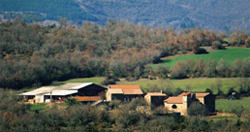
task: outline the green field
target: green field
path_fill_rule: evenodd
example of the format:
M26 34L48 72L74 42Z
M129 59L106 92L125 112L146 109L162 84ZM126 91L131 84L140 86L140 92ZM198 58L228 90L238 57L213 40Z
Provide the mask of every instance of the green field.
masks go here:
M106 78L102 77L92 77L90 78L77 78L64 81L54 81L51 85L55 86L62 85L68 83L77 83L92 82L97 84L101 84L101 82Z
M235 108L242 106L247 109L250 109L250 99L249 97L245 97L247 98L243 98L238 100L233 100L221 99L217 99L216 102L216 110L224 112L230 112L231 109L237 107Z
M250 57L250 48L228 48L225 50L217 50L212 52L208 54L194 55L196 54L183 55L167 57L162 59L164 61L158 64L153 64L152 67L153 69L157 69L160 65L162 66L166 66L170 67L174 66L177 62L181 61L190 60L198 60L203 59L204 61L213 60L219 61L222 59L227 62L232 62L238 59L242 59L245 58Z
M237 87L238 85L239 78L195 78L193 79L172 80L154 80L142 79L135 81L130 82L126 81L122 81L117 83L120 84L129 84L140 85L144 92L146 92L155 87L160 87L165 88L163 87L179 88L183 90L186 90L187 86L188 87L190 91L197 92L202 92L209 88L217 93L217 91L216 86L221 88L220 89L225 93L227 93L230 88L234 88L236 90L240 89Z
M239 78L194 78L192 79L187 79L177 80L173 79L157 80L142 79L134 81L126 81L125 79L121 79L121 81L117 82L117 84L140 85L143 91L146 92L155 87L166 88L179 88L183 90L186 90L188 86L190 91L196 92L200 92L204 91L208 88L213 90L213 91L217 92L216 86L219 87L225 94L231 88L235 88L233 89L238 90L238 84ZM93 77L91 78L78 78L65 81L57 81L52 83L52 85L56 86L57 85L62 85L66 83L74 83L93 82L99 84L106 78L102 77Z

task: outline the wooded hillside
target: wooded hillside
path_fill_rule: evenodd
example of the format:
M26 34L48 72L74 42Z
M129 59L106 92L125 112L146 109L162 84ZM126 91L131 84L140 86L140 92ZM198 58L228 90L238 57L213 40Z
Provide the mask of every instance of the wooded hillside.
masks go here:
M209 29L217 31L250 30L250 7L249 9L250 1L248 0L206 0L134 0L63 0L0 0L0 14L4 16L5 19L19 17L27 22L42 21L48 20L57 21L61 18L67 18L75 24L80 24L84 21L90 21L95 22L101 25L105 25L106 22L111 19L120 20L125 20L130 22L137 23L152 27L157 27L161 26L166 28L171 27L178 30L184 28L190 28L199 27L203 29Z
M72 26L67 26L67 21L61 21L61 27L49 26L41 26L34 24L27 24L17 19L12 22L9 21L0 23L0 87L16 89L22 88L27 86L47 84L55 80L65 80L70 78L81 77L100 76L119 77L138 78L144 74L150 72L145 69L146 64L155 63L159 62L161 57L192 51L195 53L200 53L200 46L211 46L216 49L219 49L223 43L228 43L228 45L235 46L250 47L250 38L245 32L236 32L229 35L221 33L215 33L209 30L193 29L189 29L183 30L177 33L172 29L167 29L157 28L153 29L132 23L124 22L110 21L103 27L92 23L86 22L79 28ZM229 37L227 42L225 37Z

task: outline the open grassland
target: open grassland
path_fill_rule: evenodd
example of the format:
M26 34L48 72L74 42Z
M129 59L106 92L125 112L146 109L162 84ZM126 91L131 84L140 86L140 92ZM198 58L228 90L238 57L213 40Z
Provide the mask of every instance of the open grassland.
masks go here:
M152 67L153 69L157 69L160 66L165 66L170 67L174 66L177 62L181 61L192 60L198 60L203 59L204 61L215 60L218 62L219 61L222 59L227 62L232 62L238 59L243 59L249 57L250 57L250 48L228 48L225 50L220 50L212 51L212 52L208 54L204 54L198 55L192 54L184 55L170 56L162 59L162 62L158 64L153 64Z
M90 78L77 78L64 81L55 81L51 84L54 86L61 85L68 83L77 83L92 82L97 84L101 84L101 82L106 78L102 77L92 77Z
M158 87L165 88L163 87L174 88L179 88L183 90L186 90L188 87L188 90L195 92L202 92L206 90L208 88L212 90L216 93L218 92L218 89L216 88L220 88L221 91L223 91L223 93L227 93L230 88L234 88L236 90L240 89L238 88L239 78L193 78L195 79L191 79L173 80L154 80L142 79L135 81L127 82L129 81L121 81L117 83L120 84L127 84L140 85L143 90L143 91L147 92L148 91L152 91L149 89L153 89L154 87Z
M250 97L244 97L246 98L242 98L238 100L233 100L221 99L217 99L216 102L216 108L218 111L225 112L230 112L232 108L234 108L241 107L241 106L246 109L250 109Z
M234 88L237 92L239 88L238 86L239 84L239 78L194 78L192 79L183 79L179 80L175 79L152 80L146 79L141 79L134 81L126 81L125 79L121 79L121 81L117 82L117 84L134 85L140 85L140 86L144 92L151 91L156 87L161 88L170 88L174 89L179 88L185 91L188 87L188 90L195 92L202 92L206 90L208 88L212 90L216 93L217 93L219 87L223 93L227 93L230 88ZM74 83L93 82L99 84L106 78L102 77L92 77L90 78L78 78L65 81L57 81L52 83L52 85L62 85L68 83Z
M162 89L170 88L171 89L175 89L179 88L183 90L187 90L187 89L194 92L203 92L207 90L205 89L211 89L216 94L218 91L218 87L223 93L227 93L230 88L234 88L237 92L239 89L239 79L241 78L191 78L189 79L183 79L179 80L175 79L164 79L160 80L160 79L157 80L141 79L134 81L126 81L125 79L121 79L121 81L117 82L117 84L130 85L140 85L140 86L144 92L153 91L157 86L157 90ZM76 83L93 82L97 84L101 84L101 82L106 78L102 77L92 77L90 78L80 78L72 79L65 81L56 81L51 84L51 86L55 86L62 85L68 83ZM35 88L28 88L30 89L21 90L22 92L27 91L34 89Z

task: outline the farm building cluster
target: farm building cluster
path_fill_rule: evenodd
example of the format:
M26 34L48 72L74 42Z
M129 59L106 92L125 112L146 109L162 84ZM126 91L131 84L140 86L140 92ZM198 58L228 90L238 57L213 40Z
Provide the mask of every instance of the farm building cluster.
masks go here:
M77 101L84 103L88 103L107 102L114 100L118 100L127 102L139 97L144 98L146 102L150 105L159 106L163 106L169 110L169 112L176 113L182 115L187 115L188 108L189 108L192 102L197 101L206 106L211 113L215 112L215 96L209 93L198 93L184 92L177 96L169 97L167 99L167 95L161 91L159 92L149 92L144 94L139 85L111 85L107 88L103 86L93 83L69 83L61 86L42 87L28 92L19 94L26 102L31 103L39 103L60 102L64 102L68 98L73 98Z

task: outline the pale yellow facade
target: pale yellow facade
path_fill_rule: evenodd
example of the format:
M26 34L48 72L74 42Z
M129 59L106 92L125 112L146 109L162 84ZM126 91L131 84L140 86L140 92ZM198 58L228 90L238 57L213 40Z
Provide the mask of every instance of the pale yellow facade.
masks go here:
M204 97L196 97L199 101L200 103L205 104Z
M169 112L178 113L182 114L181 115L185 116L187 115L187 111L189 103L189 96L184 96L182 97L183 103L170 103L164 102L165 109L166 107L168 111L169 109Z

